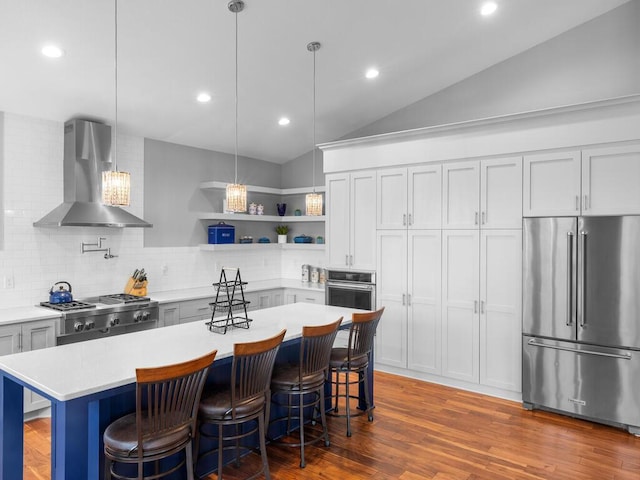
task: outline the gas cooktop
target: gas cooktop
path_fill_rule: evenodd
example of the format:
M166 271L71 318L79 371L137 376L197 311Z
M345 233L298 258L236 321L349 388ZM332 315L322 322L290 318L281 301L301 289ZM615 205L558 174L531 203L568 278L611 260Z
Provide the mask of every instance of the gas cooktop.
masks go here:
M91 308L95 308L96 304L79 301L70 301L72 302L60 303L40 302L40 306L49 308L60 311L71 311L84 309Z

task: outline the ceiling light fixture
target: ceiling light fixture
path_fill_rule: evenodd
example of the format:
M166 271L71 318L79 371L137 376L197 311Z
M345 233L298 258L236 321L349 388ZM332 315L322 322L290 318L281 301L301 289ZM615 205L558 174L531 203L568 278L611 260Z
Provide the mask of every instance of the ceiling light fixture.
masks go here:
M375 78L379 75L379 71L378 70L374 68L371 68L366 71L365 76L367 79L371 79Z
M245 185L238 183L238 88L238 22L237 18L239 12L243 11L245 3L241 0L233 0L228 3L228 10L235 14L235 175L233 184L228 184L226 188L226 207L227 211L236 212L246 212L247 208L247 190Z
M313 192L306 195L306 215L315 216L322 215L323 200L321 194L316 193L315 188L315 164L316 142L316 52L320 49L321 45L319 42L312 42L307 45L307 50L313 53L313 130L312 159L312 180Z
M282 126L285 126L290 124L290 120L288 118L284 117L283 117L279 119L278 124Z
M115 5L114 10L115 25L114 29L115 45L114 55L115 63L114 71L115 83L115 114L114 137L114 146L112 152L112 156L114 160L114 170L102 171L102 200L103 204L111 206L130 206L130 174L127 172L119 172L117 168L118 121L118 17L118 0L114 0Z
M497 4L494 2L485 2L482 6L480 11L481 15L486 16L488 16L494 13L497 9Z
M211 101L211 95L205 92L201 92L203 93L199 93L196 98L198 102L203 103L207 103Z
M47 45L46 45L41 49L41 53L45 56L51 58L59 58L63 56L65 52L59 47L55 45L51 44Z

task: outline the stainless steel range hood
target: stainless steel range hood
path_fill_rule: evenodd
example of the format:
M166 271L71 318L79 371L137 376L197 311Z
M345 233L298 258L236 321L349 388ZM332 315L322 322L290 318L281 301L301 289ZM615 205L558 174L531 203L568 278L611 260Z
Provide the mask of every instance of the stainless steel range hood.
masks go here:
M111 127L103 124L77 119L66 121L64 127L64 155L63 166L64 202L32 225L40 227L83 226L106 227L153 227L151 224L118 207L102 205L101 201L102 187L102 171L111 170Z

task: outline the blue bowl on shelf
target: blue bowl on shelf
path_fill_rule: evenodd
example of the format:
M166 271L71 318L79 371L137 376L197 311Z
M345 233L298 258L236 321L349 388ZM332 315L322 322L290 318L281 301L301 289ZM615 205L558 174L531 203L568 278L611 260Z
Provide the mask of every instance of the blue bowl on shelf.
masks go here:
M270 239L266 237L262 237L258 239L258 243L271 243Z
M294 243L312 243L312 237L304 235L302 235L294 237Z

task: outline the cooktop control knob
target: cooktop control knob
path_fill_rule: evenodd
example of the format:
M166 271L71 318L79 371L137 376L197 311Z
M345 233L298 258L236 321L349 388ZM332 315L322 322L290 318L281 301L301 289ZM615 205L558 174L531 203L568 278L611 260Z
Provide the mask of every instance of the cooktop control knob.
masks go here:
M95 324L93 320L87 320L85 323L84 328L85 330L89 330L94 328Z
M150 312L146 311L145 310L142 314L142 320L144 321L148 321L150 318Z
M74 331L77 332L81 332L83 329L84 331L84 325L83 323L79 321L75 321L74 324Z
M109 324L110 322L110 326L117 326L120 322L119 318L114 316L114 317L111 318Z
M133 317L134 321L134 322L138 323L138 322L142 321L143 317L142 319L143 313L141 312L135 312Z

